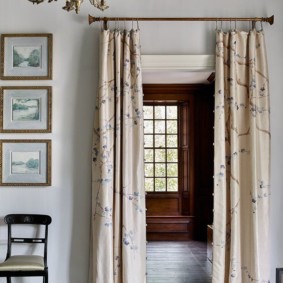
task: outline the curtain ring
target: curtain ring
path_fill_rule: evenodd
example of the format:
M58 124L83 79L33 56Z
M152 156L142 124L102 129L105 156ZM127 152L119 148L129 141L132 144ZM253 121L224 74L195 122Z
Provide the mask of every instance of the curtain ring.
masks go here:
M139 31L140 30L138 18L137 20L137 30Z
M132 31L134 28L134 21L132 19Z
M254 21L252 21L252 29L256 29L256 22Z
M235 28L234 26L236 32L237 28L237 21L235 19Z
M108 24L107 20L104 20L103 22L103 26L104 30L107 30L108 29L108 25L106 24Z
M222 32L222 26L223 22L221 18L221 28L220 26L221 30Z
M216 17L215 25L215 29L217 32L218 28L218 19Z
M232 20L230 18L230 31L232 31L232 22L231 24Z
M263 31L263 22L261 20L260 24L261 22L261 31Z
M124 19L124 30L126 30L126 21Z
M116 19L118 23L118 30L120 30L120 23L119 18Z

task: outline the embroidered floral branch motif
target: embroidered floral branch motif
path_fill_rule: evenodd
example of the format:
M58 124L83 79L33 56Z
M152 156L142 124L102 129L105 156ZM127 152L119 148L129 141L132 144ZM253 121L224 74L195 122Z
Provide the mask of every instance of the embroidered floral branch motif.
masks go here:
M244 273L244 274L250 282L265 283L270 283L270 280L258 279L254 278L254 277L249 271L247 266L243 266L242 269L242 273Z
M256 212L260 201L262 201L265 199L270 197L271 193L270 189L270 185L268 184L263 180L258 180L258 185L256 189L256 193L250 192L251 201L252 205L252 210L254 214Z
M121 267L121 260L120 256L116 255L115 258L114 267L113 274L114 276L118 276L119 272L119 270Z
M94 181L98 187L96 194L96 200L94 205L93 214L94 221L96 221L98 217L103 219L105 227L112 227L112 204L107 204L101 201L100 196L103 189L108 188L112 188L113 169L113 165L111 161L112 149L108 142L108 137L107 135L109 131L112 131L112 127L109 122L106 122L104 128L94 128L94 135L96 139L93 146L92 153L93 163L95 168L104 174L99 174L99 176Z
M231 156L230 155L226 155L225 158L226 165L224 164L219 165L219 172L215 171L216 173L215 177L217 178L218 182L221 182L224 177L225 177L227 172L229 172L230 176L231 176L230 170L231 162L232 161L236 158L238 158L239 155L244 154L250 154L250 150L243 148L242 148L237 151L233 152ZM232 176L232 179L238 182L236 178Z
M131 230L128 231L124 225L123 226L123 240L122 240L124 245L127 247L131 248L130 249L135 251L138 250L138 246L135 243L135 236L133 231Z
M236 258L231 258L230 263L230 275L232 278L236 278L238 274L238 272L237 272L239 268L239 263Z
M99 217L104 218L104 226L109 227L113 226L112 225L112 208L108 206L104 207L103 208L100 202L98 197L96 203L96 204L93 217L94 217L94 222L98 216Z
M144 198L144 195L142 195L138 192L137 191L132 193L127 193L124 187L123 192L123 197L130 201L135 208L136 211L140 213L144 213L143 204L142 206L141 202Z

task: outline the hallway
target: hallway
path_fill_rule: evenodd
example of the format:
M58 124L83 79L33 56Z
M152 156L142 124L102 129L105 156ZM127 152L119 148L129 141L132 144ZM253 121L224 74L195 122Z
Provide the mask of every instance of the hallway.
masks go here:
M147 247L147 283L211 283L211 278L212 264L207 260L206 253L206 243L202 242L190 241L188 242L148 242Z

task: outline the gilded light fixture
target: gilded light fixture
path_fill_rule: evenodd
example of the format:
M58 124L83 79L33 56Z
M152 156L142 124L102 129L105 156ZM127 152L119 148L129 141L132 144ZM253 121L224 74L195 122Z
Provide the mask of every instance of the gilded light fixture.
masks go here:
M67 0L65 6L64 5L63 9L69 12L70 11L75 10L75 11L78 15L80 8L80 7L83 2L83 0ZM109 7L105 4L104 0L89 0L92 5L97 8L103 11ZM27 0L35 4L39 4L45 1L46 0ZM48 0L48 3L55 1L58 1L56 0Z

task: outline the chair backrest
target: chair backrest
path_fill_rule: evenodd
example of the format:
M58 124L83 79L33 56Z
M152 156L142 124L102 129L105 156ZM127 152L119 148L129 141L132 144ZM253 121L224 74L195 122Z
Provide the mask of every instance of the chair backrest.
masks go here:
M4 220L7 225L8 225L8 242L7 255L6 259L10 257L11 255L11 251L12 243L18 243L25 244L23 243L36 244L40 243L44 244L44 260L46 265L47 256L47 252L48 230L48 225L52 222L52 218L51 217L47 215L31 214L10 214L5 216ZM32 238L20 237L13 237L12 234L12 225L15 225L13 224L20 225L24 225L28 224L33 225L43 225L45 226L45 230L44 237L39 238L35 238L31 237Z

